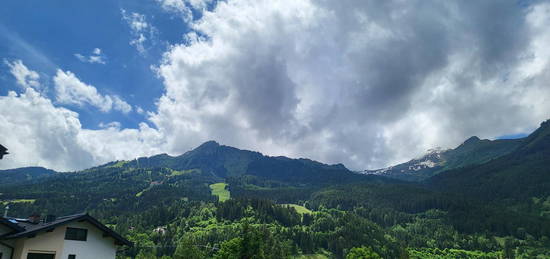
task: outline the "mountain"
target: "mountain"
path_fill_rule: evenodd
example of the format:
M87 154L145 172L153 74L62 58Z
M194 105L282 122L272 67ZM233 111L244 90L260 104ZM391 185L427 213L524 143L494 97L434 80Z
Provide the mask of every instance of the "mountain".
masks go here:
M228 146L222 145L214 141L208 141L198 147L179 156L174 157L164 154L148 157L144 157L129 161L119 161L106 164L101 167L142 168L168 168L179 171L194 170L198 170L215 178L221 180L231 177L235 177L245 175L249 175L267 178L274 180L288 182L314 183L327 182L335 182L346 181L357 178L358 176L341 164L329 165L306 159L293 159L285 157L275 157L265 156L258 152L243 150Z
M428 150L428 153L419 158L413 159L407 162L385 168L374 170L367 170L358 172L364 174L383 176L406 181L421 181L430 177L442 169L445 162L445 154L447 151L439 148Z
M246 150L241 150L233 147L222 145L214 141L208 141L196 148L177 157L164 157L159 161L159 157L153 157L149 159L141 158L137 161L140 166L147 165L157 167L161 166L171 168L175 170L180 170L199 169L204 172L213 174L215 176L223 178L230 176L239 175L245 173L249 164L254 161L259 159L264 156L260 153Z
M330 185L354 183L366 183L381 184L395 181L382 177L361 175L354 173L341 164L329 165L307 159L294 159L286 157L277 157L265 156L258 152L243 150L210 141L177 157L163 154L126 161L116 161L77 172L58 173L52 172L28 176L29 172L39 172L38 169L30 170L25 168L8 170L14 180L0 182L0 202L21 201L33 201L32 206L28 203L12 204L12 209L31 213L30 209L35 208L45 209L55 214L73 213L96 208L109 201L116 202L117 208L130 208L134 210L181 199L212 201L216 199L212 194L209 185L217 183L226 183L233 197L265 197L275 201L288 201L307 200L312 193ZM62 208L57 208L56 203L65 204Z
M265 156L258 152L243 150L209 141L179 156L163 154L126 161L115 161L99 166L75 172L58 173L36 169L31 170L23 168L7 170L12 180L0 181L0 202L7 202L17 200L34 200L32 207L28 204L13 204L12 209L25 211L32 208L46 208L57 215L60 209L55 206L56 202L65 204L61 214L74 213L97 207L109 200L117 200L117 206L135 209L180 199L211 201L217 199L212 195L209 185L217 183L226 183L233 197L265 197L278 202L287 201L307 200L312 193L330 185L354 183L369 183L378 184L389 183L395 181L384 177L360 175L349 170L341 164L329 165L307 159L294 159L281 156L277 157ZM36 174L29 175L30 171Z
M52 170L41 167L26 167L22 168L4 170L0 170L0 183L5 184L12 184L20 182L29 180L33 180L44 177L50 176L56 174L57 172Z
M475 164L446 171L429 179L428 183L436 189L444 190L451 192L460 193L478 198L487 199L522 199L532 197L544 197L550 194L550 120L542 123L540 127L526 138L517 141L518 147L508 154L495 158L483 164Z
M380 258L514 258L504 253L515 253L516 258L549 258L550 214L550 122L544 122L540 128L524 139L490 141L472 137L453 150L434 149L424 156L386 170L409 175L418 174L420 178L436 174L422 182L403 181L380 176L353 173L341 164L329 165L311 160L266 156L260 153L222 145L209 141L179 156L163 154L126 161L117 161L80 171L67 173L41 172L48 169L18 169L2 171L0 175L13 177L11 182L0 181L0 205L9 205L9 217L23 217L36 213L44 215L66 215L87 211L135 243L134 247L120 252L122 258L157 258L162 255L175 258L187 258L191 247L199 258L242 258L242 252L230 257L224 252L261 245L265 247L260 254L273 254L268 246L287 250L288 256L344 259L355 248L378 253ZM293 258L285 255L271 258Z
M368 174L379 175L407 181L422 181L447 170L481 164L510 153L517 149L524 141L523 139L482 140L475 136L473 136L454 149L444 150L439 148L428 150L428 153L419 158L413 159L407 162L386 168L375 170L366 170L359 173Z

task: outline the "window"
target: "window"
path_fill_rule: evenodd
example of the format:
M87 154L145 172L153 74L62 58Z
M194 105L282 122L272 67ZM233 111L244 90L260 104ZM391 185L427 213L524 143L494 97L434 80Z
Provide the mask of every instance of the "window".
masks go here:
M27 255L27 259L53 259L55 258L55 254L51 254L35 253L28 253Z
M82 241L86 241L87 239L87 229L73 228L68 227L66 231L65 238L65 240L71 240Z
M76 255L72 254L70 254L69 256L68 254L68 259L76 259Z

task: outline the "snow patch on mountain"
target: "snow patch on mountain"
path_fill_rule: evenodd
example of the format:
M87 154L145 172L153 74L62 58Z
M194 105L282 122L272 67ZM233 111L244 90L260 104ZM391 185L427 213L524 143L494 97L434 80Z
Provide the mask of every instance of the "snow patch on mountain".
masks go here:
M447 150L443 149L439 147L435 147L437 148L430 149L422 156L418 158L409 161L405 163L390 167L373 170L366 170L358 172L362 174L381 175L385 175L399 173L403 174L415 172L425 169L429 168L433 168L440 165L444 163L443 155Z

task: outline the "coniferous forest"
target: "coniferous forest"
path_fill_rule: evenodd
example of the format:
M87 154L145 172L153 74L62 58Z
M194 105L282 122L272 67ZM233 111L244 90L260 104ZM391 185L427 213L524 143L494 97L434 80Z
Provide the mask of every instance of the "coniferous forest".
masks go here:
M352 172L342 165L328 165L305 159L274 157L208 142L178 157L160 155L128 161L118 161L77 172L56 172L40 168L24 168L0 171L0 204L9 206L9 216L22 217L36 213L43 215L65 215L87 211L135 244L118 252L119 258L358 258L550 258L550 122L544 122L540 128L527 137L504 144L500 141L470 140L445 155L445 160L436 166L415 171L415 179L424 173L431 175L415 181L405 181L396 171L390 176Z

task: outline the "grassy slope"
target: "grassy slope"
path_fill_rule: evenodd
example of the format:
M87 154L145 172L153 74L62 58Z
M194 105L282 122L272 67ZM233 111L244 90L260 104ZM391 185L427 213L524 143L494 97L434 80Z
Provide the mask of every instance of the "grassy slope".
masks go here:
M295 259L328 259L329 257L325 255L321 254L313 254L309 255L301 255L293 257Z
M303 206L295 204L282 204L282 205L295 208L296 212L298 212L300 214L312 214L312 211L308 209Z
M225 183L215 183L217 184L212 184L211 183L210 188L212 192L212 195L218 196L219 201L224 201L229 199L230 198L230 194L229 190L226 189L227 184Z
M16 199L12 200L0 201L0 204L5 205L12 203L33 203L37 200L33 199Z

